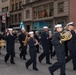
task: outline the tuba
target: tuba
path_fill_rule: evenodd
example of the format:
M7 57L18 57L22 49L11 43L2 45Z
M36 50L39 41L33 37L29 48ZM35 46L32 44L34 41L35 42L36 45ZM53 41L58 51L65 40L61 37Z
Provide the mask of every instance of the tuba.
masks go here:
M64 42L69 40L73 37L72 36L71 32L67 30L67 27L63 28L65 29L60 33L60 41Z

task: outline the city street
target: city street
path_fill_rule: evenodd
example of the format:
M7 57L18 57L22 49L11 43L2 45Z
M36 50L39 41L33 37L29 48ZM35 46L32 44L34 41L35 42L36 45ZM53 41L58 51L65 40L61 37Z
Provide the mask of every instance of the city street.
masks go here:
M25 63L27 60L23 60L19 58L19 53L20 53L19 49L19 45L20 44L16 43L15 48L16 53L15 62L17 64L14 65L10 64L10 61L8 61L7 65L4 61L4 57L6 53L6 51L3 47L2 50L2 54L0 56L0 75L50 75L49 70L48 72L48 67L52 65L50 65L45 64L45 59L41 62L43 63L39 63L38 59L37 62L37 66L39 70L40 71L36 71L32 70L32 69L31 65L28 70L27 68L26 70ZM72 68L72 64L71 60L68 64L67 62L66 69L66 75L75 75L76 71L73 71ZM56 62L56 57L52 58L54 59L51 59L52 64L55 62ZM59 71L58 69L55 73L55 75L59 75ZM27 55L26 58L29 59L29 55ZM41 52L43 51L41 50L40 50ZM38 55L39 57L39 54Z

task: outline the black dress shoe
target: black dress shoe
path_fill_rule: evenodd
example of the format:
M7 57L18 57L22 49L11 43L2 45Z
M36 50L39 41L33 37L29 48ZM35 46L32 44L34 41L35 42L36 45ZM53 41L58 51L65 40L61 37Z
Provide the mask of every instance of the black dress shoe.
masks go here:
M54 73L50 71L50 67L49 70L49 71L51 75L54 75Z
M21 59L22 59L22 55L19 55Z
M67 75L65 74L59 74L62 75Z
M49 73L52 75L54 75L54 73L52 72Z
M8 60L7 60L5 56L4 61L6 64Z
M39 63L40 62L41 64L41 61L38 56Z
M15 64L15 62L11 62L11 64Z
M6 62L8 61L4 60L5 63L8 63Z
M52 56L51 54L51 58L52 60Z
M50 65L53 64L49 62L45 63Z
M26 58L23 58L23 60L26 60Z
M19 51L23 50L21 49L23 48L19 47Z
M76 71L76 68L74 68L72 69Z
M38 69L37 68L33 68L33 70L38 71Z
M56 53L55 51L51 53L51 57L53 57L57 54Z
M39 51L36 53L41 53Z
M27 69L28 69L28 68L27 64L25 64Z

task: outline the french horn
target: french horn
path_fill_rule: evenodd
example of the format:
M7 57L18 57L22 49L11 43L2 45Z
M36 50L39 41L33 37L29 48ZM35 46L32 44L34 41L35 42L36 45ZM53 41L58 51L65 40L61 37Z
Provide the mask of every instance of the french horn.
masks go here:
M65 29L60 33L60 41L64 42L69 40L73 37L72 36L71 32L67 30L67 27L63 28Z

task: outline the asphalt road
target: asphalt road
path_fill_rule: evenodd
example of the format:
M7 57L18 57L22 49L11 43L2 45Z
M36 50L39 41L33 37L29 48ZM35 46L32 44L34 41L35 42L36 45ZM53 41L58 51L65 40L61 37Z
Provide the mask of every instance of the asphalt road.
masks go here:
M26 69L25 64L25 63L29 58L29 54L26 56L27 60L23 60L19 58L19 53L20 53L19 49L19 45L20 44L16 43L15 48L16 55L15 59L15 63L17 64L14 65L10 64L10 59L7 64L4 62L4 57L6 53L6 49L2 48L2 54L0 56L0 75L50 75L49 70L48 72L48 67L52 65L48 65L45 63L45 59L41 62L43 63L39 63L37 58L37 66L39 70L40 71L36 71L32 70L32 65L28 68L30 69ZM76 75L76 71L73 71L72 68L73 68L72 65L72 61L70 61L70 62L66 64L66 75ZM54 59L50 59L50 60L52 63L52 64L56 62L56 57L52 58ZM56 75L60 75L60 72L58 68L57 72L56 70L54 74ZM41 52L43 51L41 50L40 50ZM40 55L39 53L38 56ZM27 51L28 51L28 50L27 49Z

